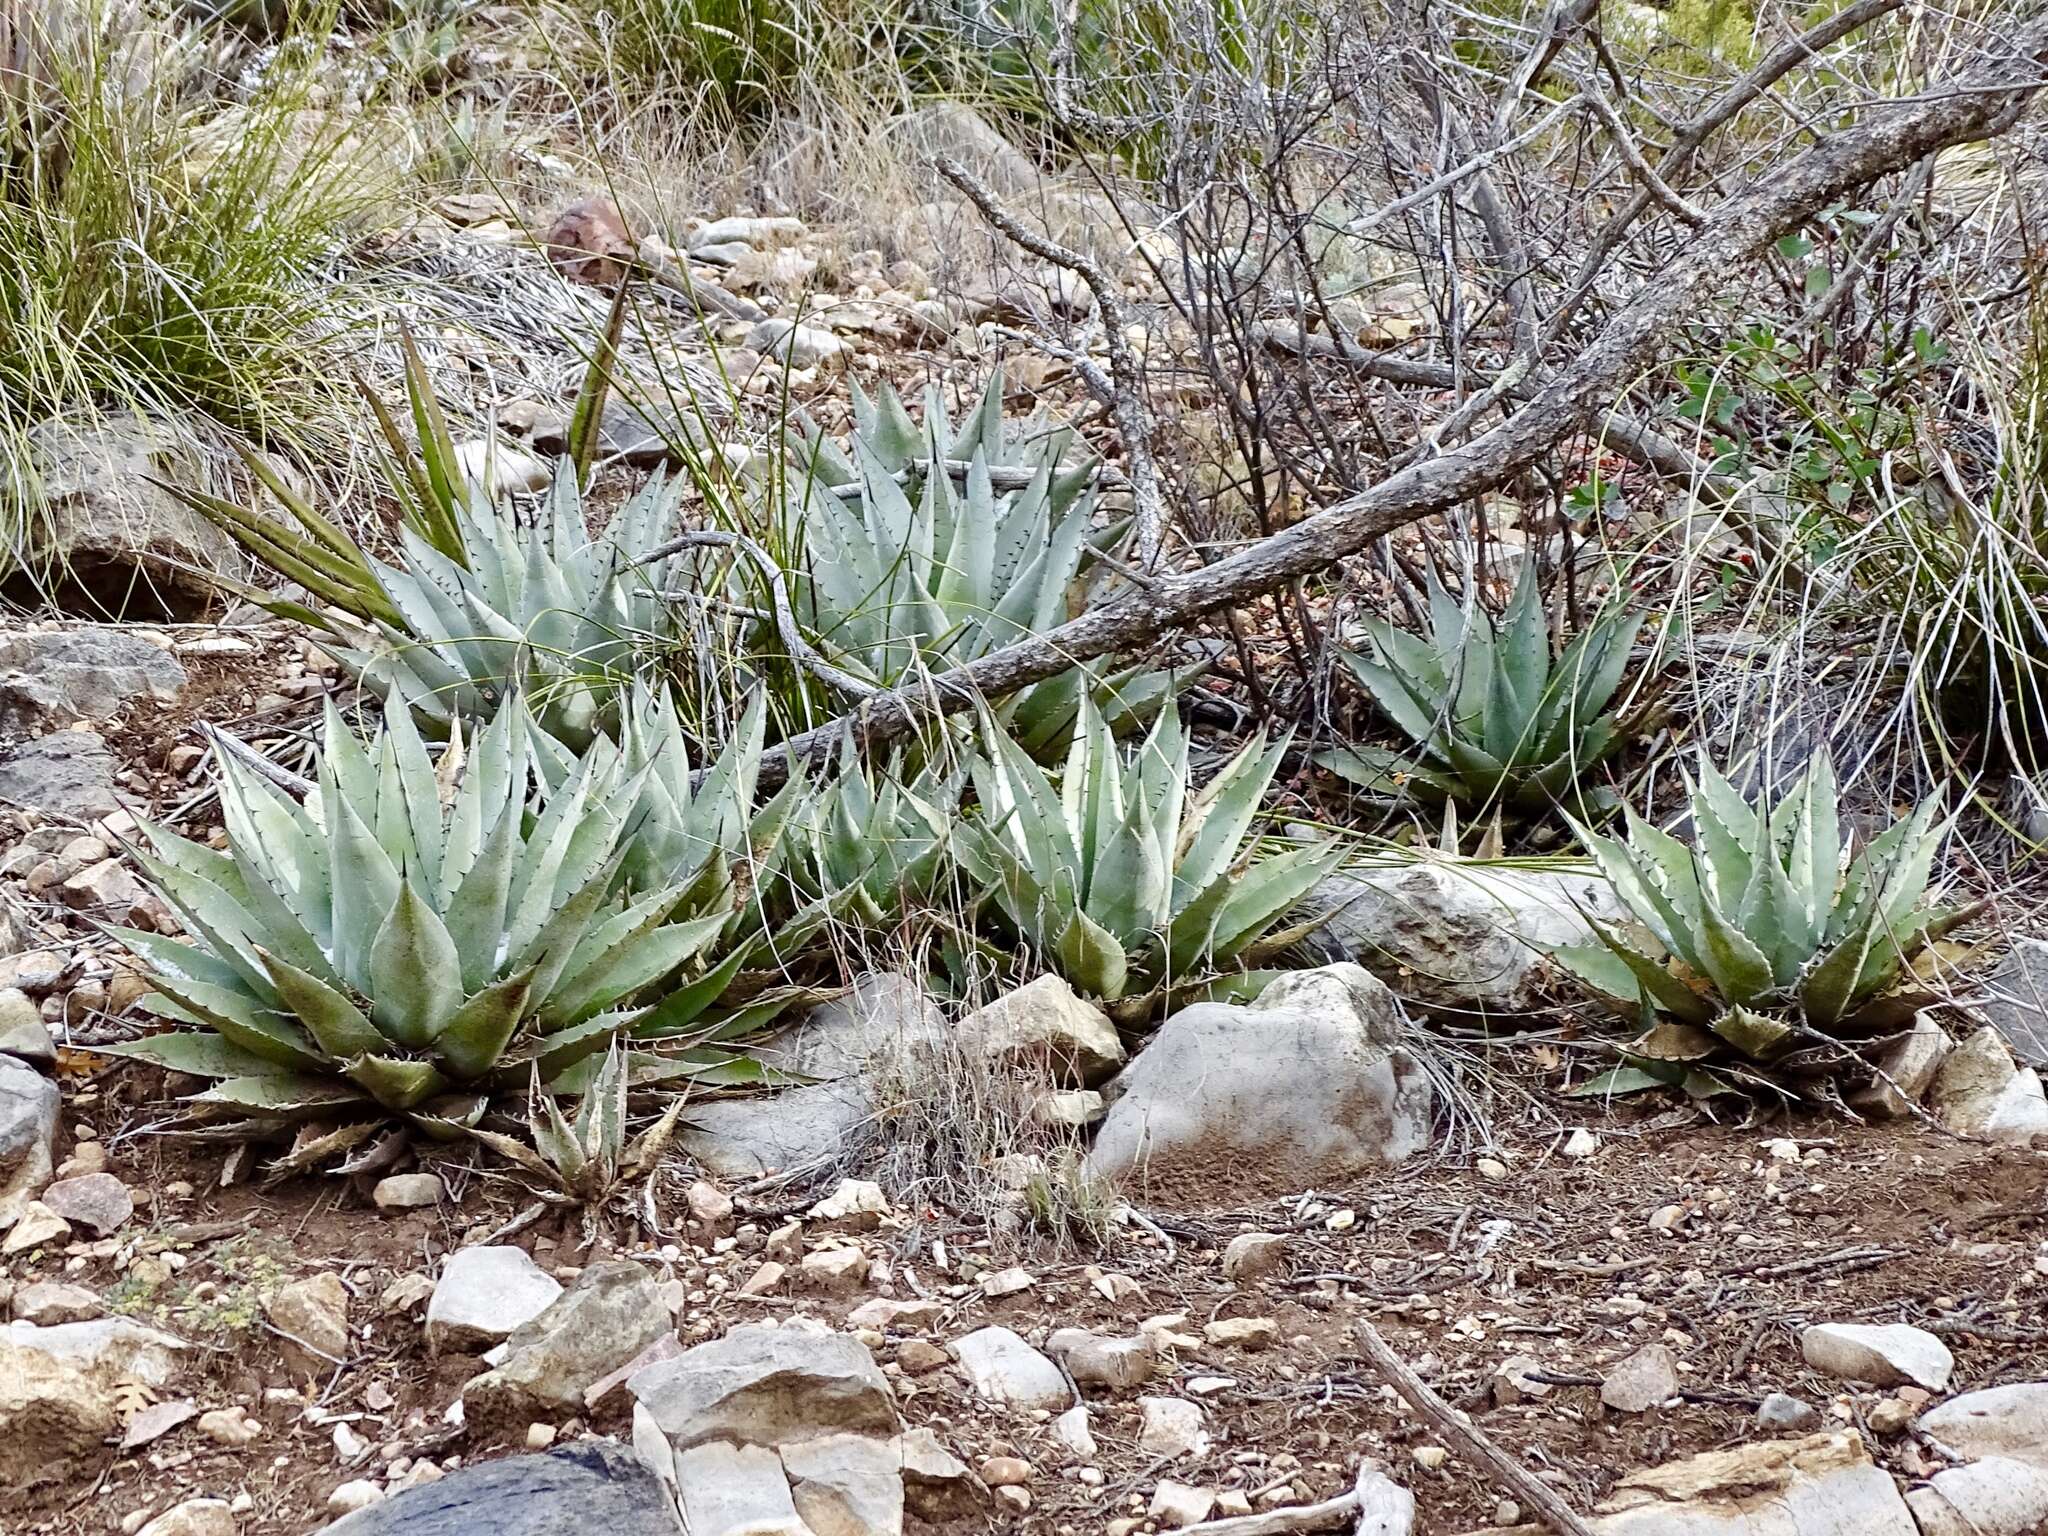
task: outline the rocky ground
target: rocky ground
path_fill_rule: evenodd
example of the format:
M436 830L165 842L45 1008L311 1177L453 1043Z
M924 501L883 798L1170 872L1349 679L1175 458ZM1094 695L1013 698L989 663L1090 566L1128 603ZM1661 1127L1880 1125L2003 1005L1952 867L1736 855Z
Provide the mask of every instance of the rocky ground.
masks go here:
M665 1479L697 1532L880 1533L903 1528L1127 1533L1264 1517L1217 1531L1467 1532L1535 1519L1534 1497L1475 1459L1464 1425L1604 1532L2024 1532L2048 1529L2048 1162L2038 1076L2039 1019L2014 1003L1992 1009L2004 1035L1930 1023L1895 1062L1893 1120L1713 1118L1697 1109L1607 1107L1557 1096L1573 1068L1569 1030L1486 1052L1414 1026L1383 983L1350 963L1293 975L1253 1005L1186 1008L1130 1062L1100 1013L1043 981L949 1028L906 980L876 977L772 1044L814 1087L691 1108L678 1152L602 1217L548 1209L477 1147L397 1147L352 1178L269 1177L277 1151L163 1135L178 1085L93 1052L142 1028L139 985L94 923L166 924L120 850L139 813L206 827L203 719L279 742L301 730L331 674L288 630L45 626L0 639L0 798L16 806L0 844L0 1195L9 1224L0 1246L0 1491L7 1531L202 1536L311 1532L553 1531L601 1517L619 1532L672 1530ZM1335 894L1410 1007L1538 1007L1543 979L1499 914L1539 937L1572 909L1529 873L1499 871L1474 919L1431 868L1406 867ZM942 1142L906 1060L948 1040L999 1072L1036 1070L1047 1143L920 1179L914 1144ZM1091 1171L1119 1176L1128 1202L1088 1209L1052 1147L1096 1120ZM1369 1323L1427 1392L1400 1395L1370 1357Z

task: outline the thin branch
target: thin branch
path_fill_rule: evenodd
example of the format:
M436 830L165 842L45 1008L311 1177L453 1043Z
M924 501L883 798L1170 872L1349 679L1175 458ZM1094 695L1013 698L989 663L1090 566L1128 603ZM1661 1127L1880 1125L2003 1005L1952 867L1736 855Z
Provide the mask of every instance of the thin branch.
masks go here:
M933 161L935 169L973 201L990 225L1019 247L1079 277L1095 297L1103 322L1103 335L1111 372L1107 378L1079 351L1073 360L1077 371L1114 417L1124 443L1134 510L1137 566L1148 573L1156 568L1163 547L1166 519L1152 447L1152 420L1145 402L1143 372L1128 338L1132 319L1118 284L1095 260L1027 227L978 176L956 160L942 156Z
M1533 1513L1558 1536L1594 1536L1590 1527L1548 1486L1531 1473L1434 1392L1405 1363L1368 1319L1361 1317L1354 1321L1355 1332L1373 1366L1422 1419Z

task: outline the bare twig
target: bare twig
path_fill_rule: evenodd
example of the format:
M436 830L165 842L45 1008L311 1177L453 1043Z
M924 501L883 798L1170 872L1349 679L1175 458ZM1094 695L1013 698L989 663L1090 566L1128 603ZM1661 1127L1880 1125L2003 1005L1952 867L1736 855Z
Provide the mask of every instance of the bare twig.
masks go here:
M1131 316L1117 282L1091 257L1071 249L1026 226L977 175L956 160L942 156L933 161L936 171L966 194L993 228L1024 250L1079 277L1094 296L1103 322L1102 335L1109 362L1107 377L1086 353L1076 349L1070 358L1082 380L1112 414L1124 443L1133 500L1136 566L1147 573L1157 568L1167 521L1152 447L1153 425L1145 400L1143 372L1129 340Z
M1558 1536L1593 1536L1590 1527L1557 1496L1556 1492L1528 1471L1429 1388L1398 1355L1368 1319L1355 1320L1356 1333L1370 1362L1418 1415L1471 1462L1475 1462Z

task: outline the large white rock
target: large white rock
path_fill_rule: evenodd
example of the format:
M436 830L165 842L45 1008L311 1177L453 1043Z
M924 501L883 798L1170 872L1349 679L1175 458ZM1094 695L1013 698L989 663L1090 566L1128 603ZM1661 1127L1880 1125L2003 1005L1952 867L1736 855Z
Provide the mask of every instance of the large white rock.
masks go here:
M479 1246L460 1250L448 1257L428 1304L425 1325L427 1340L434 1350L476 1352L502 1342L545 1310L562 1294L562 1284L541 1270L524 1250L510 1246Z
M781 1458L796 1510L814 1536L899 1536L903 1524L905 1480L903 1454L896 1442L866 1436L838 1434L783 1445Z
M1919 1526L1919 1536L2039 1536L2048 1529L2048 1468L2002 1457L1991 1457L1937 1472L1926 1487L1910 1490L1906 1500Z
M2005 1385L1962 1394L1921 1414L1918 1428L1946 1449L1968 1459L2006 1457L2048 1466L2048 1381Z
M1952 1048L1952 1041L1929 1011L1917 1013L1909 1030L1878 1057L1870 1083L1850 1094L1850 1107L1873 1118L1900 1119L1910 1116L1930 1088Z
M57 1134L60 1101L58 1087L27 1064L11 1056L0 1057L0 1232L11 1226L23 1210L48 1184L54 1171L53 1153Z
M781 1461L772 1449L709 1441L682 1451L675 1459L675 1480L685 1530L692 1536L814 1536L796 1510Z
M783 1325L749 1324L636 1372L626 1383L647 1421L679 1452L710 1440L769 1447L835 1433L889 1437L900 1429L896 1407L887 1382L864 1343L809 1320L795 1319Z
M1090 1086L1105 1080L1123 1066L1128 1056L1115 1027L1100 1007L1080 997L1064 979L1048 973L961 1019L956 1034L962 1045L1003 1063L1046 1072L1049 1081Z
M2034 938L2018 938L2000 967L1980 985L1987 999L1979 1011L1986 1022L1999 1030L2019 1062L2034 1068L2048 1068L2048 942Z
M1588 1523L1599 1536L1919 1536L1913 1517L1888 1473L1873 1464L1859 1436L1847 1430L1788 1440L1759 1441L1626 1475Z
M953 1348L975 1392L987 1401L1020 1409L1057 1409L1071 1402L1072 1392L1058 1366L1010 1329L991 1325L957 1340Z
M1406 1044L1408 1025L1392 992L1357 965L1347 963L1284 975L1270 984L1252 1006L1202 1002L1172 1015L1112 1086L1114 1100L1089 1157L1093 1172L1130 1185L1229 1192L1229 1198L1332 1184L1404 1159L1428 1143L1433 1092L1426 1071Z
M5 1507L7 1496L65 1479L103 1455L104 1442L120 1430L125 1382L153 1389L167 1385L186 1346L175 1338L121 1318L41 1327L21 1321L0 1329L0 1509Z
M1826 1323L1809 1326L1801 1335L1802 1356L1811 1368L1840 1380L1867 1382L1877 1386L1917 1385L1936 1393L1946 1390L1953 1363L1952 1353L1937 1336L1906 1324L1870 1325Z
M2018 1067L2003 1036L1995 1028L1982 1028L1948 1054L1934 1080L1930 1104L1941 1121L1958 1134L1980 1136L1993 1141L2024 1144L2048 1130L2048 1103L2039 1074L2031 1068Z
M1607 883L1593 876L1521 869L1450 859L1432 859L1380 870L1346 870L1326 877L1311 892L1304 906L1329 912L1321 933L1347 956L1381 978L1405 1000L1430 1008L1488 1013L1526 1012L1540 1004L1554 971L1545 951L1549 946L1595 942L1581 909L1607 920L1625 915Z

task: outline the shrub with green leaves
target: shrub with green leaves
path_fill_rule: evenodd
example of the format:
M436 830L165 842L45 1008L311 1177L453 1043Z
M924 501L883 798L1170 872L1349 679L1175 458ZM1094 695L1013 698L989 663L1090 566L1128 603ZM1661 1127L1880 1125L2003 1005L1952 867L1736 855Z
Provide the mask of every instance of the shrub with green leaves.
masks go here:
M678 919L683 889L624 894L618 884L638 792L609 742L585 756L568 782L535 801L526 712L517 700L503 709L464 757L459 732L437 767L405 712L395 711L368 751L329 705L316 791L301 805L229 756L219 781L229 847L219 852L152 826L142 866L193 937L190 943L116 929L149 971L161 1013L196 1027L119 1046L120 1054L221 1081L197 1097L199 1106L266 1117L409 1114L426 1124L474 1120L490 1090L556 1077L618 1040L696 1042L733 972L706 963L731 914L725 902ZM725 1057L699 1056L690 1065L717 1068Z
M925 669L938 674L1066 621L1081 592L1083 572L1110 534L1093 526L1095 460L1066 461L1075 434L1041 417L1009 425L1003 415L1004 378L997 370L973 409L956 430L935 387L927 395L923 427L915 424L892 388L871 399L854 385L851 458L815 429L795 447L796 463L784 472L790 507L785 519L801 529L802 553L798 616L822 652L877 685L898 685ZM1006 700L999 713L1014 735L1038 756L1065 751L1087 692L1119 724L1146 717L1172 696L1176 682L1166 674L1131 669L1110 677L1077 667Z
M1832 762L1822 753L1774 808L1763 792L1750 804L1702 757L1698 783L1688 780L1690 817L1697 839L1691 847L1629 812L1626 843L1580 827L1579 836L1633 917L1627 924L1591 920L1598 944L1559 948L1555 958L1601 995L1647 1022L1660 1017L1684 1028L1660 1032L1652 1052L1636 1052L1632 1067L1661 1081L1682 1079L1692 1064L1726 1054L1760 1065L1781 1061L1804 1044L1826 1045L1890 1030L1932 999L1906 969L1921 949L1968 914L1926 899L1933 859L1949 825L1931 799L1846 860Z
M1298 848L1264 859L1246 839L1287 745L1252 741L1198 792L1190 792L1189 743L1175 711L1166 710L1128 763L1102 716L1089 704L1057 786L1020 746L990 722L985 729L986 751L970 763L979 809L956 833L962 863L985 887L1000 914L1041 963L1086 993L1115 1002L1227 967L1251 963L1274 942L1274 926L1337 860L1335 844Z
M1380 620L1365 624L1371 655L1342 651L1339 657L1382 713L1414 743L1410 753L1357 745L1323 754L1318 761L1369 791L1531 814L1581 803L1581 777L1638 733L1644 720L1610 713L1642 616L1609 610L1554 654L1532 568L1525 564L1507 609L1498 620L1474 603L1462 606L1433 580L1428 595L1433 634L1427 639Z

